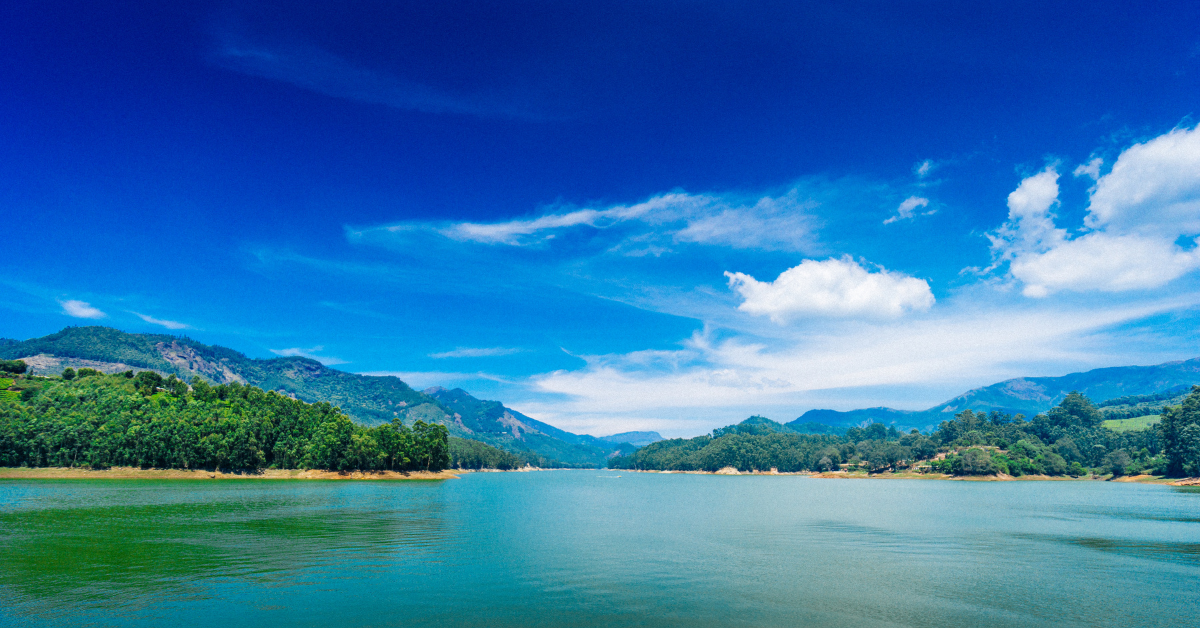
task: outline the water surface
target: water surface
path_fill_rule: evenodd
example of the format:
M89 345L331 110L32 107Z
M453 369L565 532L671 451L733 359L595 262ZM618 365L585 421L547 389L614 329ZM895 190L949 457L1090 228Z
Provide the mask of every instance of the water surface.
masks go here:
M472 474L444 482L144 481L0 481L0 625L55 626L660 626L1196 626L1200 599L1200 492L1170 487L1096 482L957 482L635 474L606 471Z

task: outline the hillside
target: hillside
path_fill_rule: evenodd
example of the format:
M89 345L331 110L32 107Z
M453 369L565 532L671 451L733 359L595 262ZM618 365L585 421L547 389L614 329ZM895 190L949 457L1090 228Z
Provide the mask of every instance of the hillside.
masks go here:
M877 422L865 427L850 427L842 434L798 433L795 429L755 415L740 423L716 429L709 435L660 441L609 461L610 468L669 471L704 471L722 473L754 471L805 472L904 472L956 475L1003 475L1093 476L1150 473L1193 474L1200 466L1200 449L1194 447L1196 423L1200 413L1200 388L1183 399L1183 406L1165 412L1162 419L1171 429L1109 429L1103 426L1103 412L1082 395L1072 393L1053 409L1027 420L962 410L928 434L901 431ZM1147 402L1138 398L1126 401Z
M1056 377L1015 378L969 391L924 411L908 411L882 407L847 411L811 410L787 424L794 428L802 424L815 423L844 427L876 422L907 428L931 429L964 409L980 412L998 411L1029 416L1048 411L1074 390L1092 399L1111 400L1122 397L1161 396L1165 399L1182 397L1191 385L1200 383L1200 358L1148 366L1108 367Z
M610 442L593 436L572 434L526 416L495 401L480 400L461 389L448 390L440 387L432 387L423 392L451 411L453 419L452 432L458 431L470 438L519 453L540 455L570 466L603 466L609 457L630 452L635 448L627 444Z
M418 420L445 425L453 436L480 441L523 456L533 464L548 466L603 466L609 456L629 450L631 446L573 434L540 422L504 407L499 402L478 400L462 390L429 389L428 393L414 390L399 378L388 376L367 376L344 372L303 357L256 359L225 347L204 344L188 338L159 334L132 334L104 326L70 327L48 336L22 341L0 339L0 359L22 359L30 366L30 374L56 375L66 368L92 368L105 373L150 370L164 376L174 375L188 382L196 375L214 385L233 383L246 384L309 402L329 402L360 423L368 426L386 423L397 417L409 425Z

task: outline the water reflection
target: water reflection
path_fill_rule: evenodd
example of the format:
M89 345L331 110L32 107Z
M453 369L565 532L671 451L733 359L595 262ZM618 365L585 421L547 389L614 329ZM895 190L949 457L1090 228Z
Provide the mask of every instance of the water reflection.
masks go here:
M478 475L443 483L97 482L0 482L0 624L132 626L144 625L297 626L855 626L1186 626L1200 603L1200 499L1172 488L1072 483L833 482L790 477L733 478L631 474L618 481L588 472Z

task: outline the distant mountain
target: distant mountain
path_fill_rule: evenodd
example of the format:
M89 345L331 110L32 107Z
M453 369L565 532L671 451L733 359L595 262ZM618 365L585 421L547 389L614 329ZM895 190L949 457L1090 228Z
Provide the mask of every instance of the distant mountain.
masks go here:
M526 416L495 401L480 400L461 389L448 390L441 387L433 387L422 392L440 403L452 413L453 423L446 423L454 433L519 453L532 453L564 463L577 466L603 466L608 458L632 451L634 447L622 447L620 443L612 443L593 436L573 434Z
M611 443L627 443L637 447L641 447L658 441L665 440L657 432L651 431L631 431L598 438Z
M31 374L57 374L67 367L89 367L108 373L130 370L152 370L164 375L175 374L186 381L197 375L213 384L239 382L278 392L307 402L329 402L363 424L373 425L399 418L409 423L419 419L446 425L453 436L478 440L524 456L531 462L544 465L603 466L607 458L632 449L632 447L560 430L504 407L500 402L478 400L461 389L450 391L438 388L419 393L397 377L360 375L329 368L312 359L300 357L254 359L229 348L207 345L184 337L156 334L130 334L104 326L71 327L47 336L24 341L0 340L0 359L23 359L30 367Z
M965 409L988 412L995 410L1012 414L1024 414L1029 417L1047 411L1059 403L1069 392L1078 391L1099 404L1114 398L1170 393L1166 396L1179 395L1193 384L1200 384L1200 358L1148 366L1131 366L1103 368L1057 377L1015 378L966 392L924 411L907 411L881 407L842 412L831 410L810 410L786 425L793 427L811 422L844 427L878 422L903 428L932 428Z

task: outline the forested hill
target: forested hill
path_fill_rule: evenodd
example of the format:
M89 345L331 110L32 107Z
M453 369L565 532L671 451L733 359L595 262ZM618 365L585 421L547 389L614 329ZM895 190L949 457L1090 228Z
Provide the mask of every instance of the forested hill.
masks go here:
M0 466L84 466L89 467L132 466L253 472L264 468L350 470L440 470L452 465L449 434L444 426L417 421L409 427L399 420L369 428L355 423L329 403L309 404L251 386L234 383L211 386L196 376L190 385L173 376L165 378L151 371L108 375L86 368L77 371L68 368L61 377L28 377L19 373L0 379L0 448ZM468 467L484 457L509 465L502 452L470 452Z
M397 418L410 425L417 420L445 425L453 436L476 440L519 454L530 463L541 466L603 466L609 456L629 450L629 446L572 434L521 415L497 403L479 400L460 390L431 395L413 389L396 376L366 376L332 369L312 359L300 357L255 359L229 348L201 343L188 338L161 334L131 334L103 326L71 327L47 336L23 341L0 340L0 359L21 359L29 365L31 374L58 375L66 368L91 368L106 373L147 370L188 381L197 376L214 385L235 383L250 385L308 402L328 402L364 425L381 425Z
M993 411L1030 416L1049 411L1072 391L1077 391L1093 399L1106 400L1121 397L1160 394L1166 391L1183 391L1192 385L1200 383L1200 358L1148 366L1129 366L1104 368L1057 377L1029 377L1012 379L969 391L924 411L908 411L889 408L871 408L843 412L831 410L810 410L788 424L794 427L807 423L820 423L845 427L876 422L903 427L930 429L962 410Z
M609 461L612 468L645 470L716 471L730 467L742 471L864 471L869 472L900 471L962 475L1113 475L1150 473L1177 476L1200 476L1200 385L1185 396L1170 398L1181 403L1161 409L1161 423L1136 430L1116 431L1105 427L1104 413L1084 396L1071 392L1055 407L1028 420L999 412L977 413L967 409L940 423L932 433L923 434L914 429L907 433L879 423L849 428L842 435L802 433L759 416L696 438L663 440ZM1134 407L1167 399L1126 399L1116 406Z

